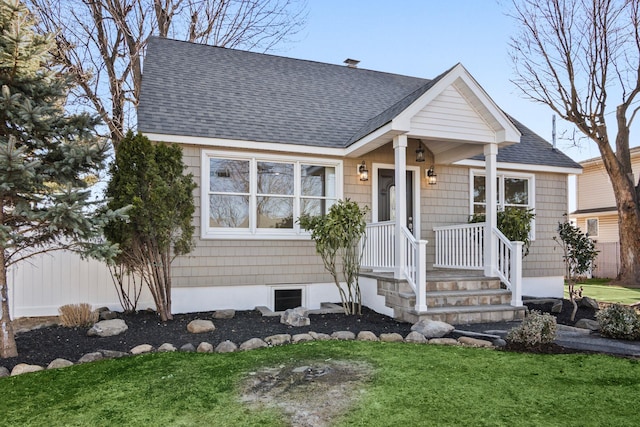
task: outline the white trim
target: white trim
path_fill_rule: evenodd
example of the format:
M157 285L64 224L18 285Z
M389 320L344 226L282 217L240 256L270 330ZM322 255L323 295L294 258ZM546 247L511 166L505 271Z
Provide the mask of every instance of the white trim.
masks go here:
M530 172L544 172L566 174L582 174L582 169L550 166L542 165L499 162L497 164L498 169L503 169L518 170ZM453 165L483 168L485 167L485 161L465 159L453 163Z
M420 166L413 166L407 165L405 170L413 172L413 202L414 236L420 241L421 229L420 203L421 199L421 182L422 178ZM372 172L373 176L369 176L372 182L372 197L371 202L372 212L372 222L379 222L378 219L378 169L384 169L395 170L395 165L384 163L372 163Z
M589 217L585 218L585 225L586 231L585 235L587 233L589 238L597 238L599 235L599 219L600 218L591 216L592 217ZM589 221L591 220L595 220L596 222L597 233L595 235L591 234L588 234L589 232Z
M299 164L315 164L335 168L335 201L343 198L343 160L310 157L288 156L267 153L263 154L243 152L201 149L200 155L201 159L200 195L201 199L200 214L201 239L206 240L210 239L241 240L306 240L310 239L310 233L295 226L291 229L259 229L251 225L256 225L255 212L250 209L249 229L212 229L209 225L209 213L208 209L209 191L209 158L218 157L229 159L247 160L251 162L250 197L256 197L257 191L256 168L252 166L258 161L274 161L290 163L294 163L294 189L293 200L301 200L299 180L300 182ZM294 202L294 217L299 217L299 209Z
M309 293L307 289L308 284L278 284L274 285L269 285L269 299L268 306L271 310L275 312L275 290L301 290L301 306L305 307L309 307L309 299L308 295Z
M619 212L614 209L611 210L585 213L576 213L574 212L570 214L571 217L580 218L592 218L595 216L602 217L600 216L611 215L617 215L618 213Z
M336 148L294 144L253 141L230 139L173 135L150 133L142 133L152 141L205 146L206 147L212 147L249 150L254 151L258 150L263 151L272 151L286 153L295 153L311 155L321 155L339 157L345 157L345 148Z
M532 208L535 215L536 211L535 195L536 189L535 174L530 173L516 172L508 170L497 169L497 176L500 181L500 185L498 187L498 204L499 210L504 210L504 178L522 178L528 180L528 193L529 201L528 205L531 210ZM487 175L483 169L469 169L469 182L470 216L474 215L474 202L473 198L474 192L474 176L478 175L483 176ZM536 220L534 216L531 229L531 240L536 241Z

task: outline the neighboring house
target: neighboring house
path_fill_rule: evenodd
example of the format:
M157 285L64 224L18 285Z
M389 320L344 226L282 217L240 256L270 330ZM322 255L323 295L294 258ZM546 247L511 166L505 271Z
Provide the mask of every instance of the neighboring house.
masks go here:
M615 278L619 270L619 240L618 217L615 198L611 181L604 167L601 157L597 157L580 162L584 172L576 178L576 210L570 214L577 226L591 238L596 244L596 249L600 251L596 262L596 266L592 273L594 277ZM632 181L636 182L640 172L640 147L630 148L631 161L633 173Z
M138 115L138 129L153 141L181 144L188 169L199 183L195 198L196 249L189 255L177 258L173 268L173 303L175 312L223 308L250 309L261 305L277 311L298 304L317 309L322 302L340 300L309 236L296 222L301 213L322 214L338 199L348 198L370 208L364 264L369 271L360 278L365 305L405 320L444 310L435 306L487 304L497 313L474 316L443 315L439 318L460 322L503 319L497 311L507 306L522 306L521 295L562 296L564 264L552 238L567 209L567 175L580 173L580 166L499 108L460 63L432 80L356 68L355 60L341 66L152 37L147 49ZM508 205L536 210L530 254L523 260L516 255L519 246L501 242L495 230L496 211ZM500 290L452 295L452 290L464 288L450 283L472 271L500 279L512 292ZM487 213L488 223L467 224L472 213ZM481 276L463 289L493 287Z

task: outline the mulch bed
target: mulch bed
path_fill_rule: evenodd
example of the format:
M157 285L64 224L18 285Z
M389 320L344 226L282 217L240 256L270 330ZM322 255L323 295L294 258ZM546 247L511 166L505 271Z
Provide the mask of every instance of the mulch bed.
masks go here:
M337 331L351 331L355 333L362 331L370 331L376 334L396 332L405 337L410 331L411 324L399 322L364 307L362 316L348 316L336 314L310 315L311 325L304 327L294 327L281 324L279 316L273 317L264 317L257 311L237 311L233 319L214 319L215 331L196 335L187 332L187 324L194 319L212 319L213 312L205 312L174 315L174 320L162 323L155 313L147 311L130 314L122 314L118 316L126 321L129 329L121 335L103 338L86 336L87 328L67 328L59 326L44 327L16 334L19 357L0 360L0 365L10 370L18 363L34 364L46 367L53 359L62 358L75 362L85 354L99 350L111 350L127 352L139 344L149 344L156 348L165 343L170 343L179 348L185 344L190 343L196 346L201 342L209 342L214 346L229 339L238 345L253 337L263 338L277 334L297 334L311 331L330 334ZM556 315L559 323L570 325L571 302L565 300L562 312ZM576 351L552 344L532 351L543 353L571 353ZM585 318L595 319L595 310L582 308L578 312L576 319ZM529 308L545 312L550 312L552 304L527 304ZM506 349L517 351L525 351L517 346L511 346Z

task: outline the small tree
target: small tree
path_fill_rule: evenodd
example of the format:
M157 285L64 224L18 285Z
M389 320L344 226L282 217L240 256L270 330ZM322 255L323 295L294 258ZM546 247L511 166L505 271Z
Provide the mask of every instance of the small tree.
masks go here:
M497 213L497 228L511 241L519 241L523 242L523 256L527 256L529 252L529 248L531 243L531 232L532 222L535 216L532 209L522 209L511 206L507 206L505 209ZM470 223L485 222L485 214L474 214L469 221Z
M18 0L0 0L0 171L0 358L18 356L9 310L7 268L40 253L66 249L98 257L114 256L116 248L103 243L102 226L113 213L100 211L92 200L87 178L95 175L102 169L107 145L96 138L94 128L98 123L97 119L86 114L70 115L65 113L64 105L71 86L66 75L56 70L50 54L55 45L51 35L41 36L34 33L34 21L28 10Z
M362 239L365 233L366 226L365 217L367 212L366 208L361 209L358 204L347 199L339 201L331 207L328 214L320 216L314 216L302 215L299 220L300 225L306 230L311 230L311 238L315 241L316 251L322 258L326 270L332 275L335 284L339 291L345 314L361 314L361 294L359 284L359 274L362 255L360 248ZM346 286L341 286L338 267L339 262L342 266L342 274Z
M193 249L193 230L192 219L194 211L193 192L195 185L192 174L185 175L181 149L177 145L153 144L141 134L134 135L130 130L121 143L111 168L111 179L105 192L110 200L108 206L112 209L130 206L129 221L114 221L106 227L105 234L109 241L120 244L121 252L116 261L132 273L142 277L149 288L154 299L157 311L163 321L171 319L171 264L176 256L188 253Z
M575 300L577 293L575 290L575 285L579 277L587 273L592 266L596 258L598 253L592 240L587 237L580 229L566 221L558 224L558 232L559 236L554 236L554 240L563 248L563 258L565 265L565 275L568 287L568 291L573 307L571 321L574 321L578 306Z

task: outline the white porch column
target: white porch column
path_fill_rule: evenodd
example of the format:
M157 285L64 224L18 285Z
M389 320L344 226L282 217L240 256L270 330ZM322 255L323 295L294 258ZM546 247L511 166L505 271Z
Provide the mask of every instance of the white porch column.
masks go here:
M496 143L484 145L485 165L485 184L486 206L485 214L486 222L486 227L484 235L484 272L485 276L494 277L496 273L498 265L497 256L497 239L492 230L497 227L497 169L496 162L498 147Z
M393 142L395 166L395 260L394 277L398 279L402 278L402 267L405 262L404 246L402 243L402 225L406 225L406 159L407 135L403 134L394 137Z

